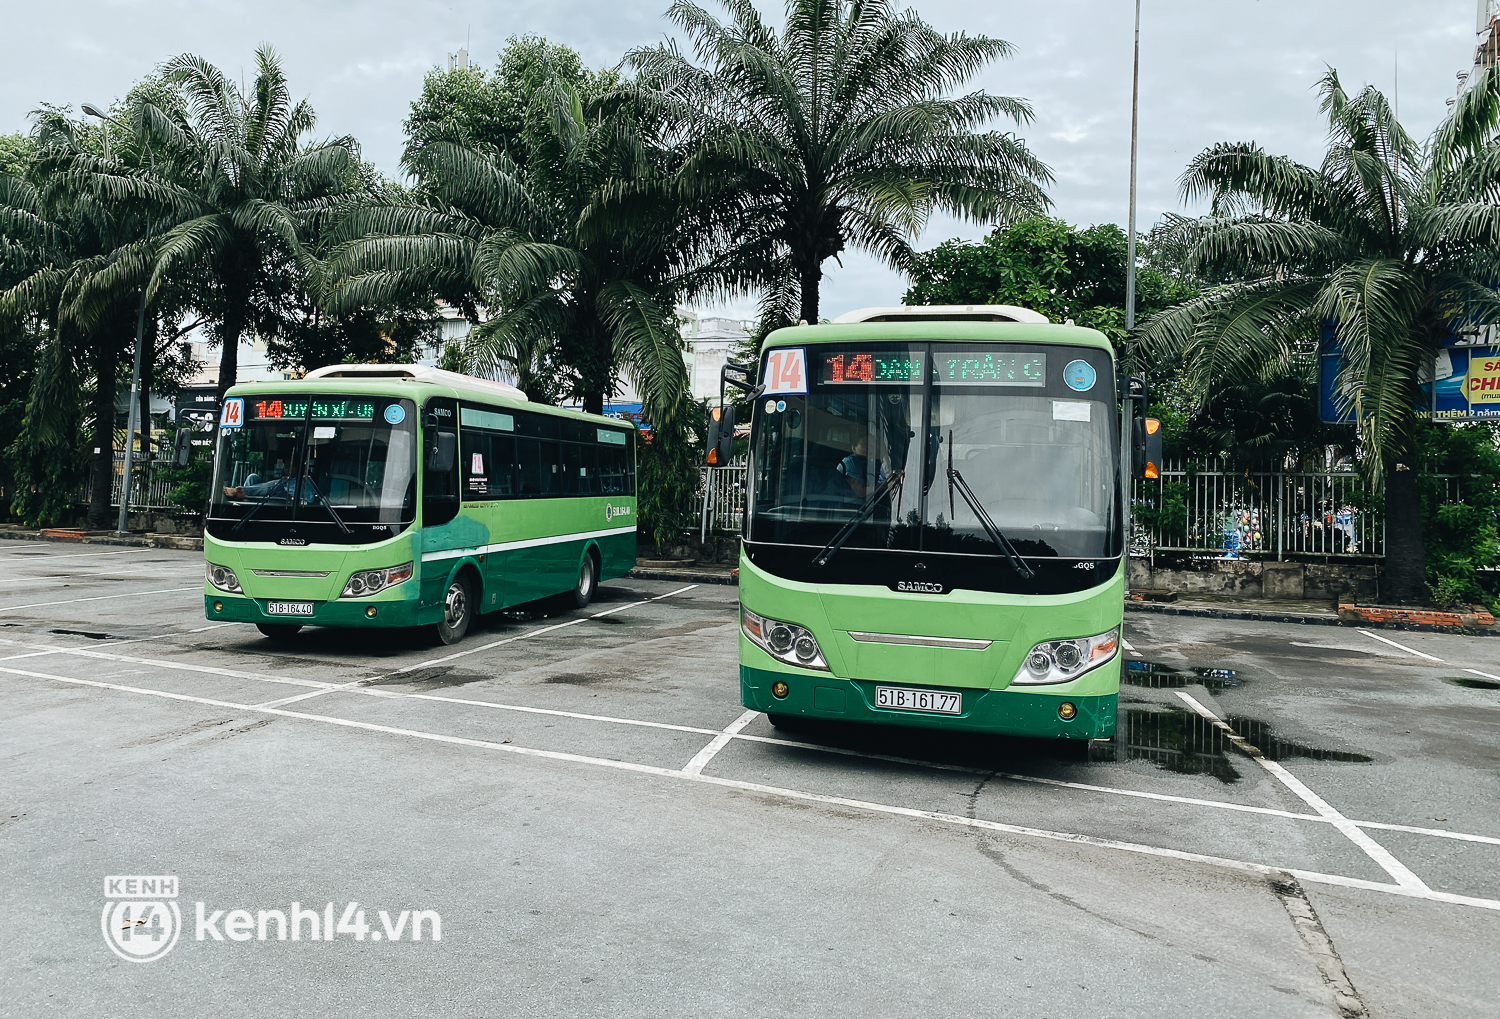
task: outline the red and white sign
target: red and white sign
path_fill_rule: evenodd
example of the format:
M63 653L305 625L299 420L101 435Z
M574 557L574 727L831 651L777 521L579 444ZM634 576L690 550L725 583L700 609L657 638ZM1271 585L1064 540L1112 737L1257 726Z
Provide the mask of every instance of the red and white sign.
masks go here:
M479 453L473 453L471 457L471 474L476 475L482 475L485 473L484 469L483 454Z
M220 428L238 428L243 426L244 420L244 398L229 398L224 401L221 413Z
M807 380L805 348L772 349L767 355L763 394L807 394Z

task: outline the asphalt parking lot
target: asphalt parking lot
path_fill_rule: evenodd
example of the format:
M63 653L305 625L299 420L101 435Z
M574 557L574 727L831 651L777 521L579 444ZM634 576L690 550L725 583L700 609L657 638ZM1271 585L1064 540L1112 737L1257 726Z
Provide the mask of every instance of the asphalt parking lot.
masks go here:
M786 733L737 704L735 588L638 580L610 581L589 610L498 614L454 647L423 645L406 634L309 630L279 645L248 626L202 619L202 554L165 550L0 542L0 855L11 935L0 946L0 1015L276 1015L797 1016L1462 1016L1500 1013L1500 638L1126 614L1130 661L1117 737L1077 750L1043 741L942 736L895 728L813 726ZM107 875L176 875L177 941L155 961L134 965L108 946ZM294 909L316 910L326 937L281 940L260 913ZM441 940L396 933L396 917L438 914ZM223 937L239 908L260 926Z

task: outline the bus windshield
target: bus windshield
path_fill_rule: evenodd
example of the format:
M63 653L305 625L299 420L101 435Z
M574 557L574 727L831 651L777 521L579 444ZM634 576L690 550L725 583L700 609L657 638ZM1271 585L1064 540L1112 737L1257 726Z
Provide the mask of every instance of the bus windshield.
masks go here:
M211 492L210 520L232 525L216 528L217 536L256 540L263 537L263 525L293 521L327 525L344 532L352 525L384 525L377 529L389 533L392 525L410 524L416 510L416 410L411 400L369 396L298 396L245 398L244 427L222 430ZM259 524L252 538L250 523Z
M807 348L808 394L767 400L757 407L753 448L754 482L749 541L822 547L889 481L883 498L842 547L1003 556L963 492L964 486L1022 557L1104 558L1119 555L1118 473L1113 374L1108 352L1094 348L1046 345L909 343Z

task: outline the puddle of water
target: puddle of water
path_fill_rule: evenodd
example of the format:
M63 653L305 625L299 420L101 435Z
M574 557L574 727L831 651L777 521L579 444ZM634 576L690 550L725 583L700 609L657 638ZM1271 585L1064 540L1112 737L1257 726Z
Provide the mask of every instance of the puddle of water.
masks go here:
M1218 691L1232 687L1238 687L1243 681L1237 678L1236 670L1217 668L1191 668L1183 670L1163 663L1139 660L1128 660L1122 682L1132 686L1163 689L1180 688L1193 685L1202 685L1211 691Z
M1464 688L1486 690L1500 690L1500 682L1463 677L1449 677L1444 680Z
M82 636L90 639L99 640L111 639L112 635L104 632L85 631L66 629L53 629L47 632L60 635L71 635Z
M1121 712L1114 739L1091 744L1091 761L1145 760L1176 773L1212 775L1227 784L1238 781L1249 762L1233 747L1225 733L1204 718L1184 711L1130 708ZM1368 764L1373 758L1362 754L1310 746L1277 736L1268 722L1231 715L1225 720L1236 733L1261 750L1267 759L1278 761L1294 758Z

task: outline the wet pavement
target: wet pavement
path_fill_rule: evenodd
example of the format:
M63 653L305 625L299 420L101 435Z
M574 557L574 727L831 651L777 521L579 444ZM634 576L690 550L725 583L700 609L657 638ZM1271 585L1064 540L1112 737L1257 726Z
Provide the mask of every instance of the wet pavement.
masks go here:
M432 646L405 633L308 630L286 644L201 617L201 556L179 551L6 544L0 576L0 786L7 790L0 845L9 876L0 905L28 924L0 950L0 1015L150 1013L315 1014L339 1008L375 1015L869 1015L970 1013L1063 1016L1336 1015L1342 979L1371 1015L1495 1015L1500 993L1500 639L1128 613L1128 659L1115 738L1084 745L822 722L781 730L737 704L735 588L636 578L609 582L589 610L498 613L456 647ZM197 939L192 908L262 910L359 901L362 909L434 909L442 915L442 942L389 944L341 933L334 942ZM112 956L97 923L106 874L175 874L181 880L184 930L169 956L142 966Z

